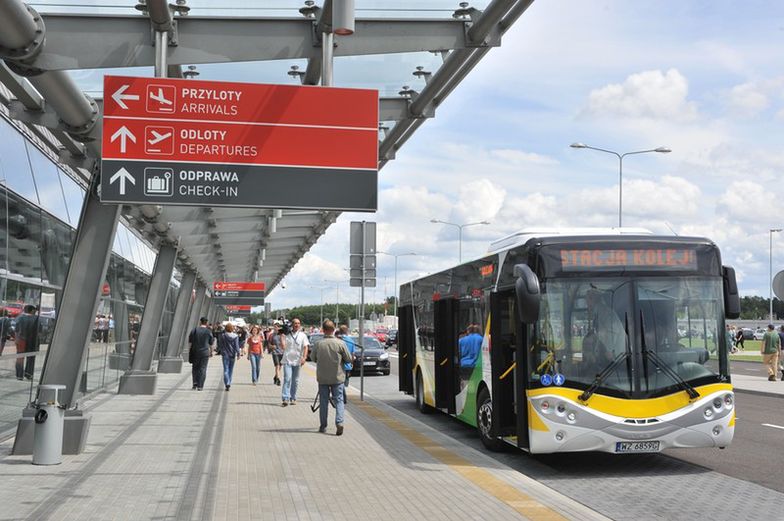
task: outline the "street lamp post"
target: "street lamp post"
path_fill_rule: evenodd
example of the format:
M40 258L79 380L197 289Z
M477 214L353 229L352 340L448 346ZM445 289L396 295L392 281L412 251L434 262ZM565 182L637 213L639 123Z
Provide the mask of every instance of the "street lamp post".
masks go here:
M320 319L319 327L320 329L323 324L324 320L323 310L324 304L324 290L328 288L321 286L308 286L311 288L320 290Z
M376 251L378 253L386 255L393 256L395 260L394 271L394 286L395 290L394 311L394 315L397 320L397 308L399 296L399 290L397 282L398 258L402 256L413 256L418 254L412 252L397 254L393 254L388 252L382 251Z
M464 227L472 226L477 225L487 225L491 224L487 221L483 221L461 224L448 222L436 219L431 219L430 222L444 224L457 227L458 228L459 250L459 264L463 263L462 262L462 231Z
M339 324L339 287L341 283L341 281L333 281L325 279L324 278L323 282L332 283L330 284L335 284L336 288L336 310L335 312L336 314L335 322L336 328Z
M773 278L772 271L772 239L773 233L781 232L783 230L780 228L775 229L769 229L769 283L769 315L770 323L774 322L773 321L773 312L772 289Z
M619 160L619 219L618 223L619 229L622 225L622 188L623 166L623 158L628 155L642 154L655 152L658 153L670 153L672 149L665 147L659 147L654 149L650 149L623 153L619 153L614 151L604 149L587 145L583 143L577 142L570 145L571 148L585 149L589 149L603 152L615 155Z

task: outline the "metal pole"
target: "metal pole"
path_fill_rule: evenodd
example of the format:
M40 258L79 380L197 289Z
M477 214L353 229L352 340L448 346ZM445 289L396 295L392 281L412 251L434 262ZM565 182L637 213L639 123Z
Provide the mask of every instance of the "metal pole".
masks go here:
M155 77L167 77L167 48L168 44L167 39L168 33L164 31L155 31Z
M322 35L322 86L333 86L333 34L324 32Z
M321 299L320 312L320 322L319 326L320 328L324 321L323 316L324 296L324 288L320 288Z
M773 321L773 315L772 292L772 281L773 277L772 272L772 236L774 232L780 231L780 229L770 229L769 232L769 296L769 315L770 323L774 322Z
M339 324L339 283L337 283L336 286L336 321L335 319L336 325Z
M462 231L463 227L459 225L458 224L459 236L459 264L462 264Z
M398 257L399 256L395 256L395 266L394 281L395 289L394 312L395 320L397 323L397 305L399 297L399 292L397 282Z
M623 227L622 226L622 173L623 159L623 155L619 155L619 228Z
M365 270L366 228L366 222L362 220L361 229L361 252L361 279L360 298L359 315L358 319L359 325L359 337L361 359L360 372L360 401L364 401L364 366L365 362L364 355L364 312Z

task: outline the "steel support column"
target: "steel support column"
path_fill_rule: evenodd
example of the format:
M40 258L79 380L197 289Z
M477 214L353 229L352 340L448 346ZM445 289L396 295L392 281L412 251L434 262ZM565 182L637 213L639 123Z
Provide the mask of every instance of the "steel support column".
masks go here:
M183 274L175 307L174 315L170 334L165 351L165 356L160 359L157 369L158 373L177 373L181 372L182 366L182 358L177 355L182 346L182 342L183 334L188 325L187 322L190 302L195 281L195 272L186 270Z
M169 286L177 256L177 247L169 243L163 243L157 256L150 285L148 291L135 352L130 371L121 376L118 394L154 394L157 381L157 374L151 370L156 345Z
M69 409L76 408L76 395L93 330L94 320L111 253L120 207L116 205L103 205L91 190L86 197L76 234L75 243L64 286L57 320L41 376L41 384L61 384L67 386L59 395L60 402ZM84 448L91 418L71 410L66 419L63 450L67 454L79 454ZM28 454L32 452L34 410L26 409L19 424L13 450L13 454Z

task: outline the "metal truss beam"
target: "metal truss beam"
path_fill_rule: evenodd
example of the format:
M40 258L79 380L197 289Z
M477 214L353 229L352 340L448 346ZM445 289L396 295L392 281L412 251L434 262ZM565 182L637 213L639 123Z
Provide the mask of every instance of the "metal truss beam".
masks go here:
M320 59L321 49L313 28L313 20L304 18L189 18L177 17L177 46L169 48L169 64L189 64L312 58ZM150 66L155 63L148 18L138 16L119 16L43 14L47 42L36 60L36 67L49 70ZM334 56L352 56L427 51L442 51L473 46L467 39L465 22L459 20L367 19L356 21L356 33L349 38L338 38Z

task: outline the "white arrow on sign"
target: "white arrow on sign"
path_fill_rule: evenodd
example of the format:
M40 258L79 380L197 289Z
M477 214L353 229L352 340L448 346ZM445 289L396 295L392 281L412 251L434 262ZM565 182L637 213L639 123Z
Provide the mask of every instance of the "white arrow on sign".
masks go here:
M121 153L126 153L126 147L127 139L129 139L136 144L136 138L126 126L121 126L111 137L110 141L113 142L118 138L120 138L120 149Z
M128 107L123 100L136 101L140 100L139 95L129 94L124 94L124 92L131 86L126 84L123 85L112 94L112 99L123 109L128 109Z
M126 181L128 181L133 185L135 185L135 180L133 176L123 167L113 175L110 179L109 184L114 184L119 178L119 189L120 195L125 195L126 191Z

